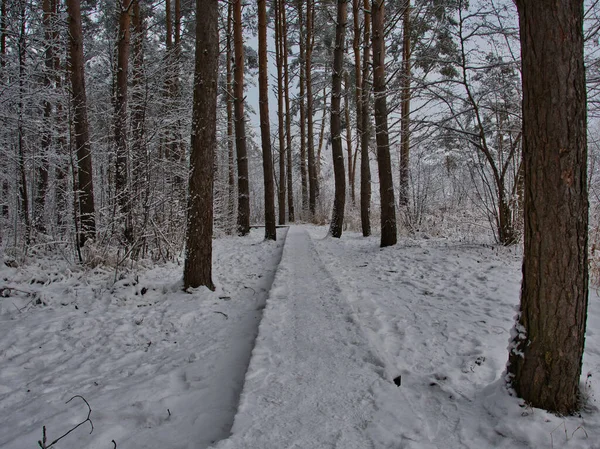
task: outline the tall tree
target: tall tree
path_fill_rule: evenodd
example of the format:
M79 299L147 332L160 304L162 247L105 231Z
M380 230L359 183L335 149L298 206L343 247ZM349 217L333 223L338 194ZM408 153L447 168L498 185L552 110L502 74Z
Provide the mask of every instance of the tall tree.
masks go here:
M193 109L190 163L186 254L184 269L184 288L205 286L214 291L212 279L213 194L213 157L216 140L219 42L218 29L218 3L213 0L196 0L196 52L194 82L194 102Z
M18 150L17 157L20 182L19 186L20 200L20 213L25 225L25 240L26 244L30 244L31 232L31 220L29 212L29 206L27 182L25 162L24 110L25 106L24 102L25 92L25 75L27 48L27 24L26 3L24 0L20 0L19 5L19 24L18 47L19 75L18 126Z
M397 237L394 191L391 161L389 147L389 141L386 93L385 56L385 37L384 33L385 21L385 0L373 0L371 10L373 31L372 36L373 58L373 86L375 101L374 109L375 113L377 152L381 208L381 247L391 246L397 243Z
M286 0L282 0L281 14L282 22L283 55L284 73L284 86L285 104L286 148L287 172L288 213L288 219L291 223L295 221L293 182L292 138L291 129L290 97L289 88L289 68L288 59L289 53L287 20L286 15Z
M332 73L331 116L330 121L331 127L333 164L335 181L335 190L332 217L329 231L332 236L337 238L341 237L343 229L344 214L346 191L344 159L341 130L341 110L342 82L344 69L345 31L347 23L347 0L337 0L337 7L336 30L333 68Z
M403 15L402 61L400 86L401 88L401 121L400 166L400 176L399 203L404 206L408 205L409 158L410 154L410 120L411 78L411 7L410 0L405 0Z
M354 75L355 81L355 93L356 115L357 147L352 167L352 179L355 180L356 158L360 149L362 133L362 112L363 108L362 103L362 80L361 65L360 42L360 13L359 0L352 0L353 26L353 41L354 65L355 71ZM355 182L353 182L351 187L352 189L352 197L354 203L355 201Z
M304 0L297 0L297 6L299 29L299 62L300 66L299 73L299 115L300 137L300 161L301 183L301 189L302 209L304 213L309 210L308 176L307 172L306 137L306 100L305 95L306 89L306 46L304 17L303 8Z
M285 224L286 214L286 202L285 149L285 131L284 108L283 79L283 48L282 23L281 10L283 6L281 0L275 0L275 35L276 57L277 74L278 124L279 156L279 172L278 195L278 221L280 225Z
M119 12L117 44L117 69L114 108L114 132L116 152L115 191L121 215L124 241L127 246L133 243L132 219L130 205L130 192L128 188L128 175L129 167L127 141L127 111L128 89L128 70L130 49L131 19L131 6L135 0L130 0L126 5L119 0Z
M511 384L517 394L533 406L564 414L574 411L578 406L578 393L584 344L588 297L588 216L585 70L583 60L583 1L541 2L533 0L516 0L519 16L522 61L525 194L525 225L523 275L520 316L509 357L508 369L511 376Z
M371 176L369 158L369 147L371 122L370 118L369 99L369 77L371 38L370 28L371 18L369 0L363 0L364 15L363 36L363 53L362 70L361 95L361 120L362 124L361 129L360 143L361 147L361 163L360 167L361 177L361 225L363 236L367 237L371 235L370 213L371 193Z
M306 87L306 106L307 128L307 145L308 167L309 201L309 211L313 220L316 213L317 199L319 192L317 169L317 162L315 159L314 136L313 116L314 112L314 101L312 89L313 88L312 75L312 57L314 46L314 0L306 0L306 7L307 11L306 16L305 75Z
M234 114L237 161L238 177L238 200L237 231L239 235L248 235L250 228L250 209L249 186L248 159L247 153L244 108L244 55L242 17L242 0L233 0L234 56L235 60L234 69Z
M73 105L73 114L77 168L78 199L81 224L78 237L79 245L83 246L87 240L95 238L96 230L93 182L92 159L87 112L87 101L85 87L82 27L80 4L80 0L66 0L69 26L69 55L71 86Z
M233 14L233 2L228 3L227 25L226 48L226 102L227 124L228 174L228 218L231 225L235 222L235 177L234 154L234 137L233 100L234 96L233 89L232 67L233 53L233 40L232 36ZM233 229L228 228L228 232L233 232Z
M258 10L258 42L259 48L258 52L259 60L259 108L263 164L264 186L265 226L265 239L270 240L276 240L276 228L274 190L274 177L273 162L271 150L268 98L268 83L267 32L266 0L257 0Z

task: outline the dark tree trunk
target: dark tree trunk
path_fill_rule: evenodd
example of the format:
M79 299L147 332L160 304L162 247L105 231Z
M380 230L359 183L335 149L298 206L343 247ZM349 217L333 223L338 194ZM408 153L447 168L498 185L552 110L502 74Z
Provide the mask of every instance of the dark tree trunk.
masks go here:
M299 28L299 94L300 136L300 161L301 183L302 210L305 212L309 210L308 177L307 173L306 136L306 112L305 107L306 103L305 94L306 53L305 49L306 43L304 30L303 7L304 0L298 0L297 4Z
M268 71L267 48L267 33L266 0L257 0L258 8L258 41L259 49L258 53L259 61L259 105L261 138L263 158L264 191L265 219L265 239L270 240L276 240L276 228L274 190L274 176L273 163L271 150L268 99Z
M286 208L285 204L286 196L285 157L284 105L283 84L283 64L282 59L283 55L282 30L282 25L281 14L282 4L281 0L275 0L275 35L276 57L277 74L278 116L279 165L278 205L278 223L284 226L286 215Z
M341 237L343 229L346 190L344 160L341 131L341 112L340 107L342 91L342 80L344 68L343 64L345 43L345 30L347 22L347 0L338 0L337 6L336 32L332 78L331 114L330 118L331 124L332 149L335 184L334 202L331 222L329 231L332 236L337 238Z
M348 181L350 188L350 196L353 206L355 203L355 194L353 174L352 168L353 162L352 130L350 119L350 106L349 101L350 89L348 71L345 71L344 84L345 89L344 96L344 107L346 131L346 146L348 162L347 170L348 176Z
M124 5L119 2L119 24L117 48L117 76L114 106L114 130L116 154L115 187L115 193L120 212L123 225L123 233L124 241L127 246L133 244L133 234L128 183L128 162L127 135L127 110L128 88L128 68L130 48L130 27L131 19L130 8L132 4Z
M82 247L88 239L93 240L96 234L92 168L92 159L87 112L87 104L85 88L82 28L80 5L80 0L66 0L67 5L69 28L69 56L71 68L70 73L73 101L73 114L75 137L78 183L77 181L81 225L79 229L79 243Z
M355 72L355 93L356 113L357 147L352 164L352 174L351 195L353 203L356 204L356 187L355 183L356 171L356 159L360 146L362 131L362 96L361 92L362 88L361 65L360 48L360 15L359 0L352 0L353 22L353 45Z
M227 137L228 159L228 212L229 224L227 228L229 232L233 233L235 220L235 177L234 154L234 132L233 128L234 124L233 115L233 100L234 96L233 91L232 65L233 53L232 25L233 21L233 4L231 1L228 5L227 31L226 42L226 75L227 91L226 100L227 104L226 108L227 114Z
M510 351L508 368L512 386L518 395L533 406L566 415L577 409L588 300L588 265L587 261L588 219L586 115L586 90L583 57L583 2L566 1L544 2L529 0L517 0L521 41L523 91L525 223L523 272L520 316L515 340Z
M0 14L0 68L4 69L6 65L6 58L7 26L7 0L2 0ZM2 184L2 217L8 218L9 212L8 202L9 200L9 185L7 181L3 179ZM8 172L8 167L5 166L6 160L3 164L3 168ZM2 76L5 76L3 70Z
M387 118L387 113L385 67L385 42L384 38L385 8L384 0L373 0L371 9L373 30L372 38L373 54L373 87L375 99L374 103L377 149L377 157L379 176L381 211L381 247L396 245L397 239L395 204L392 171L389 147L389 140Z
M283 53L284 75L285 108L286 128L287 182L288 204L288 219L291 223L295 221L293 182L292 140L291 127L290 99L289 86L288 48L288 35L286 17L286 0L282 0L282 7L281 11L282 23Z
M371 18L369 0L363 0L364 14L363 39L363 52L361 98L361 104L362 108L361 115L362 122L360 144L361 142L361 224L363 236L367 237L371 235L370 213L371 193L371 176L369 158L369 146L371 122L370 118L369 101L369 87L368 83L369 77L370 55L371 37L370 28Z
M39 163L37 165L37 191L35 196L34 213L34 223L37 230L42 233L46 230L44 217L44 213L49 177L49 154L52 141L52 103L46 98L43 103L43 112L44 122L42 130L41 143L41 155ZM53 8L56 4L50 0L43 0L42 4L43 10L43 23L45 44L44 65L44 85L50 92L53 77L52 72L54 68L54 46L52 25L56 12Z
M410 126L411 74L411 64L410 60L411 54L411 21L410 17L411 9L410 0L406 0L406 4L403 14L403 38L401 84L401 134L400 173L399 204L403 206L408 205L409 160L410 150Z
M131 182L134 195L138 196L142 189L141 182L142 184L146 155L145 132L145 125L146 105L144 87L144 54L145 26L139 0L134 0L132 22L133 31L132 44L132 75L131 96L132 100L131 105L131 130L132 134L131 155L131 160L132 178Z
M234 54L235 52L234 79L234 104L236 145L238 176L238 203L237 230L238 234L243 236L248 234L250 229L250 211L249 188L248 158L247 156L245 122L244 111L244 56L242 18L242 0L233 0Z
M307 127L307 144L309 193L309 210L311 215L311 219L315 219L317 199L319 192L317 170L315 157L313 116L314 110L313 104L312 81L312 55L314 44L314 39L313 35L314 29L314 0L307 0L306 29L306 59L305 64L306 68L305 72L306 82L306 105Z
M184 271L184 288L205 286L214 291L212 279L213 194L213 161L214 149L217 145L216 137L218 81L219 35L218 34L218 3L213 0L196 0L196 51L194 85L194 99L191 143L186 253Z

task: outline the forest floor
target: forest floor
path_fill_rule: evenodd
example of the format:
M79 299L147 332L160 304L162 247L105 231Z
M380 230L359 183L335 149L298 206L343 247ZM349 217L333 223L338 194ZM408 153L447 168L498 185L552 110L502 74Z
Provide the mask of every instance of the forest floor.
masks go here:
M380 250L377 237L366 238L348 231L340 240L328 238L324 227L297 226L279 229L277 242L264 242L260 228L245 238L231 237L215 240L214 265L215 293L202 288L187 294L181 291L182 266L174 263L120 272L104 267L82 269L57 258L37 259L17 268L0 267L0 449L36 448L46 426L48 444L87 418L89 403L94 431L88 421L53 446L59 448L237 449L382 448L440 449L477 448L600 448L600 416L594 395L600 388L600 300L595 289L591 293L582 379L587 400L580 415L562 418L529 407L507 393L503 382L508 342L519 298L521 254L515 249L435 238L401 238L397 246Z

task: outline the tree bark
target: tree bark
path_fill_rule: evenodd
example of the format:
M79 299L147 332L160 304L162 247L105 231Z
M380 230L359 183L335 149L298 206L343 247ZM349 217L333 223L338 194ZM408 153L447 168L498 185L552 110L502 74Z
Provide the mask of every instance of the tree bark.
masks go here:
M308 175L307 176L306 133L306 113L305 106L306 102L305 89L306 85L305 81L306 63L306 53L305 49L306 43L304 30L303 7L304 0L298 0L297 5L299 28L299 91L300 139L300 161L301 183L301 190L302 208L303 212L309 211Z
M285 114L286 135L287 173L288 212L288 219L291 223L295 221L293 182L292 140L291 127L290 98L289 87L288 40L288 36L286 16L286 0L282 0L281 16L282 20L283 55L284 73Z
M357 147L352 165L352 177L353 181L351 185L352 192L351 193L353 204L356 204L356 187L355 183L356 167L356 156L360 150L362 131L362 83L361 68L360 45L360 15L359 0L352 0L353 22L353 44L355 75L355 93L356 113Z
M397 236L395 206L394 192L388 133L387 115L385 63L385 40L384 35L385 13L385 5L384 0L373 0L371 9L373 30L372 38L373 56L373 85L375 101L374 103L377 147L377 157L379 176L381 211L381 247L395 245L397 241Z
M227 92L226 94L227 130L228 166L228 217L229 219L228 232L233 233L235 220L235 177L234 154L234 137L233 100L234 96L233 89L232 67L233 53L232 31L233 15L233 3L229 1L228 7L226 46L226 86Z
M362 120L361 133L361 163L360 167L361 173L361 225L363 236L366 237L371 235L370 213L371 191L371 176L369 158L370 122L369 97L369 90L368 81L369 77L370 55L371 37L370 29L371 17L369 0L363 0L364 14L363 39L363 59L362 68L361 101L362 108L361 115Z
M410 0L405 0L406 3L403 14L403 33L402 62L401 81L400 85L401 93L401 137L400 170L399 203L402 207L408 205L409 162L410 150L410 126L411 74L411 39L410 35L411 31L411 18L410 20L411 9Z
M83 246L88 239L93 240L96 234L93 184L92 157L89 135L89 128L87 114L87 102L85 89L82 27L80 5L80 0L66 0L69 26L69 56L71 68L70 73L74 114L73 114L77 163L77 171L78 181L80 218L81 224L78 237L79 245Z
M186 253L184 269L184 288L205 286L214 291L212 272L213 199L213 165L214 149L217 145L216 138L218 83L219 37L218 35L218 3L213 0L196 0L196 51L194 85L194 99L191 142L188 211Z
M133 242L133 234L128 183L128 172L127 121L128 79L128 70L130 47L130 28L131 18L130 9L133 3L124 4L119 1L119 24L117 48L117 77L114 106L114 130L116 154L115 187L115 193L120 211L125 245L129 247Z
M542 2L531 0L517 0L520 27L523 91L525 223L523 273L520 317L516 328L517 334L510 351L508 369L512 386L517 394L532 406L567 415L577 409L588 300L588 216L585 70L583 60L583 2L566 1Z
M277 111L278 115L279 164L278 206L278 223L284 226L286 217L286 207L285 203L286 197L285 154L284 106L283 83L283 64L282 59L283 55L282 34L282 26L281 11L282 7L281 0L275 0L275 41L276 51L277 83L278 105Z
M270 240L276 240L275 200L274 199L274 175L272 155L271 150L268 99L268 71L267 48L267 33L266 0L257 0L258 10L258 41L259 49L258 53L259 61L259 105L261 138L263 158L264 191L265 219L265 239Z
M314 146L313 105L312 80L312 55L314 44L314 39L313 35L314 29L313 17L314 13L314 0L307 0L306 29L306 59L305 63L306 91L307 139L309 195L309 210L312 220L315 219L317 199L319 192L318 180Z
M344 95L344 107L346 130L346 146L348 162L347 170L348 174L348 181L350 188L350 196L353 206L355 203L355 193L352 166L353 155L351 123L350 120L350 106L349 101L350 89L348 71L346 71L344 78L344 86L345 90Z
M236 146L238 177L238 202L237 231L240 236L248 235L250 228L249 174L248 169L244 108L244 53L242 29L242 0L233 0L234 53L235 57L234 74L234 103Z
M27 49L26 48L26 5L24 1L20 1L20 27L18 43L19 77L18 127L18 152L17 156L20 182L19 186L20 200L20 214L25 226L25 243L29 246L31 237L31 221L29 211L29 205L25 161L24 122L24 107L25 85L25 69Z
M341 131L341 112L340 107L342 91L342 80L344 69L343 64L345 44L345 30L347 23L347 0L337 0L336 32L332 76L331 114L330 119L331 126L332 148L333 163L335 182L335 190L332 217L329 231L332 237L339 238L342 234L343 228L346 188L345 178L344 159Z

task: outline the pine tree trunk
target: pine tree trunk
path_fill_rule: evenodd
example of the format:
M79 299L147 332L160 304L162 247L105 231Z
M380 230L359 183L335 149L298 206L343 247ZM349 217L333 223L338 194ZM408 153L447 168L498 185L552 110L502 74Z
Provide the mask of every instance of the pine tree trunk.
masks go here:
M131 169L132 175L131 184L133 193L137 198L142 190L143 175L146 156L145 131L145 117L146 113L145 88L144 58L145 22L140 6L139 0L134 0L132 8L133 8L132 25L133 30L132 45L132 56L131 117L130 117L132 137L131 152Z
M79 205L81 225L79 229L79 245L83 246L88 239L93 240L96 233L93 182L92 159L87 112L87 102L85 88L82 28L80 5L80 0L66 0L67 5L69 28L69 56L71 68L70 74L73 100L75 140L76 149Z
M369 0L363 0L364 14L363 39L363 59L362 68L361 101L362 108L361 115L362 120L361 133L361 163L360 167L361 171L361 224L363 236L366 237L371 235L370 213L371 193L371 176L369 158L369 146L371 122L370 118L369 101L369 88L368 81L369 77L370 55L371 37L370 29L371 17Z
M317 199L319 189L314 147L313 104L312 81L312 55L314 44L314 39L313 35L314 29L313 19L314 11L314 0L307 0L306 29L306 68L305 72L306 82L306 92L307 104L306 108L307 124L308 181L309 185L309 209L312 221L315 219Z
M351 195L353 204L356 204L356 185L355 181L356 175L356 159L360 149L362 132L362 85L361 68L360 45L360 15L359 0L352 0L353 22L353 45L355 72L355 92L356 114L357 146L352 164L352 174Z
M332 236L338 238L342 236L343 227L346 190L344 160L341 131L341 112L340 108L342 91L342 80L344 69L345 30L347 23L347 0L337 0L336 32L332 78L331 115L330 119L331 127L333 166L334 170L335 184L334 202L331 222L329 231Z
M274 188L274 175L272 155L271 150L269 114L268 101L268 78L267 41L267 33L266 0L257 0L258 8L258 41L259 49L258 53L259 61L259 105L261 138L263 158L264 191L265 219L265 239L270 240L276 240L276 230Z
M278 116L279 164L278 206L278 224L285 225L286 209L285 203L286 197L285 156L285 142L284 119L283 71L283 64L282 60L283 54L281 8L282 10L281 0L275 0L275 35L276 57L277 74Z
M306 137L306 112L305 108L306 102L305 90L306 54L305 48L306 44L304 29L303 6L304 0L298 0L297 5L299 28L299 62L300 66L299 71L299 110L300 120L299 124L300 128L300 161L301 185L302 211L306 213L309 209L308 178L307 172Z
M291 223L295 221L294 199L293 182L292 140L291 127L290 98L289 87L288 47L288 35L286 17L286 0L282 0L282 7L281 11L282 23L283 53L284 75L285 112L286 129L287 179L288 207L288 219Z
M242 0L233 0L234 53L235 57L234 74L234 104L236 145L238 176L238 202L237 231L240 236L248 235L250 228L249 174L248 171L248 161L246 143L245 118L244 113L244 53L242 29Z
M411 54L411 40L410 36L411 30L411 18L410 20L411 9L410 0L405 0L406 4L403 14L403 43L402 60L401 85L401 141L400 145L401 149L400 160L400 175L399 204L403 206L408 205L409 162L410 148L410 125L411 73L411 64L410 60Z
M120 212L123 225L123 236L125 245L130 246L133 242L133 233L128 184L128 162L127 135L127 110L128 88L128 68L130 48L130 28L131 16L130 12L131 2L128 6L120 4L117 50L117 77L114 106L114 130L116 154L115 187L115 193Z
M323 103L322 110L321 125L320 127L318 145L317 149L316 166L316 178L320 180L321 174L321 158L324 141L325 130L327 109L327 95L325 86L323 87L322 102Z
M566 1L544 2L529 0L517 0L520 26L522 60L524 137L523 144L525 184L525 222L523 276L520 317L516 329L518 333L509 354L509 371L513 388L529 405L566 415L577 409L588 300L588 216L585 70L583 60L583 2Z
M375 99L374 103L377 147L377 157L379 176L381 211L381 247L395 245L397 241L397 236L395 206L394 192L391 161L389 147L389 141L387 117L385 62L385 40L384 35L385 13L385 5L384 0L373 0L371 9L373 30L372 38L373 56L373 87Z
M194 100L192 122L187 230L186 253L184 269L184 288L205 286L214 291L212 272L213 201L213 158L216 145L219 41L218 28L219 15L217 2L213 0L196 0L196 51L194 83Z
M353 205L355 204L354 189L354 182L352 168L353 155L352 146L352 136L350 120L350 110L349 99L350 91L348 71L345 72L344 83L345 90L344 97L344 107L346 130L346 146L348 161L347 171L348 173L348 181L350 188L350 197Z
M234 154L234 137L233 100L234 96L233 89L232 67L233 51L232 26L233 22L233 3L229 1L228 8L226 47L226 62L227 104L226 108L227 114L227 137L228 159L228 212L229 224L227 227L229 233L234 233L235 213L235 177Z

